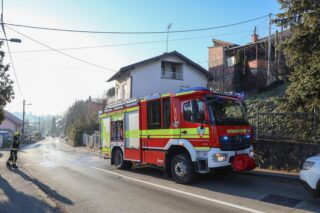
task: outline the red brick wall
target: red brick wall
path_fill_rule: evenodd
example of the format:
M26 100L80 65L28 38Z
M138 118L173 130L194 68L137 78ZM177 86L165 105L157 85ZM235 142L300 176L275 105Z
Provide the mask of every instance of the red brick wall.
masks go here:
M257 59L259 60L255 60L249 61L249 67L252 68L266 69L267 67L267 61L265 60Z

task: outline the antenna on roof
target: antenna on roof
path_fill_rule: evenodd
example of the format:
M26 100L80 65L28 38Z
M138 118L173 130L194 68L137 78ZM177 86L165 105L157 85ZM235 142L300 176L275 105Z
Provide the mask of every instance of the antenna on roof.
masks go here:
M169 25L167 27L167 33L166 46L166 54L168 51L168 46L169 32L171 27L173 23L169 23Z

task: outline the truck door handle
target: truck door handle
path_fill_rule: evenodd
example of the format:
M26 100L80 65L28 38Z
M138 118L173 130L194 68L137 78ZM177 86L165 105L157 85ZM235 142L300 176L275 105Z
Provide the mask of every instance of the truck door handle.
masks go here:
M181 132L184 134L186 134L189 133L185 130Z

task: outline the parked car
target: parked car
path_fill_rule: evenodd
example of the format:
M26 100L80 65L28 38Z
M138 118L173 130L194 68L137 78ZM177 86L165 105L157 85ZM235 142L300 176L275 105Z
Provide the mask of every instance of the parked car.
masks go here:
M319 197L320 195L320 153L319 155L313 156L308 158L303 162L300 173L300 178L304 187L309 191L316 197Z

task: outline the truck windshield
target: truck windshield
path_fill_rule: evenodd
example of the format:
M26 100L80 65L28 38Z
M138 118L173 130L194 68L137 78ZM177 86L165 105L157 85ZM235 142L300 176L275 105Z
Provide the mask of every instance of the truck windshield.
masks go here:
M208 96L207 101L210 117L210 119L213 124L220 125L249 125L247 119L245 105L239 100L228 99L223 97L209 97Z

